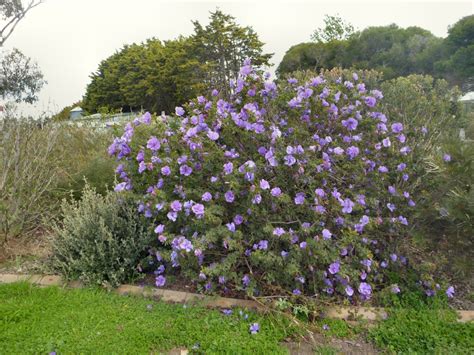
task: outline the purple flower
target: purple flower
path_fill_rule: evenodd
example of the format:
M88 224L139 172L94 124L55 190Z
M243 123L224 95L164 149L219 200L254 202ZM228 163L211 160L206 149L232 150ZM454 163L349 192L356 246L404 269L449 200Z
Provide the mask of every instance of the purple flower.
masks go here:
M156 151L160 149L161 145L159 140L154 136L153 136L148 140L147 144L147 148L153 151Z
M258 249L263 250L267 250L268 246L268 241L266 240L260 240L258 244Z
M347 155L351 158L349 159L354 159L355 157L359 155L359 148L355 146L351 146L346 149L346 151Z
M238 214L234 217L234 223L237 225L239 225L243 223L244 219L242 215Z
M231 174L233 171L233 163L231 162L227 162L229 163L224 164L224 173L227 175Z
M219 134L217 132L209 130L207 134L208 138L214 141L218 139L219 138Z
M185 112L183 108L181 107L176 107L175 110L176 115L181 116L183 116Z
M382 143L384 147L389 147L391 146L391 142L389 137L388 137L384 139L383 139Z
M156 277L155 281L155 285L158 287L162 287L164 286L166 282L166 278L164 276L160 275Z
M453 286L449 286L446 291L446 294L448 298L453 298L455 293L455 290Z
M226 202L231 203L235 200L235 196L233 192L230 190L226 192L224 196L226 201Z
M235 232L236 228L235 224L232 221L231 223L227 223L226 226L230 232Z
M272 188L271 191L271 195L275 197L277 197L281 195L281 189L278 187L274 187L276 188Z
M204 205L200 204L194 204L191 209L192 209L193 213L199 218L202 218L200 217L204 216Z
M350 214L352 211L354 206L354 202L353 202L348 198L347 198L340 202L340 203L343 208L342 207L342 212L348 214Z
M297 193L294 199L294 203L297 205L301 205L304 204L305 198L305 193L304 193L300 192L302 193Z
M166 227L162 224L158 225L154 230L154 232L157 234L162 234L165 228Z
M259 324L258 323L254 323L250 325L249 330L251 334L257 334L259 332L260 328Z
M391 124L391 126L392 132L395 133L399 133L403 131L403 124L398 122Z
M404 217L404 216L400 216L399 215L398 220L402 225L408 225L408 221L407 218Z
M323 239L327 240L331 239L332 235L332 233L327 229L323 229L322 233Z
M340 264L337 260L336 262L331 263L328 269L329 273L333 275L339 272L340 268Z
M295 289L292 291L293 295L301 295L301 290L297 289Z
M392 212L396 209L395 205L391 203L388 203L387 206L388 209Z
M191 174L193 170L192 168L187 165L186 166L185 164L180 166L180 174L186 176L192 175Z
M205 192L202 196L202 201L209 202L212 198L212 194L209 192Z
M443 159L445 162L450 162L451 160L451 156L448 154L444 154Z
M124 191L126 189L127 183L128 182L122 182L118 184L117 184L114 189L115 193L116 192Z
M334 148L333 152L337 155L342 155L344 153L344 149L340 148L341 147L337 147L335 148Z
M178 216L177 212L171 211L169 213L168 211L167 218L172 221L173 221L173 222L177 220L177 216Z
M326 194L324 190L320 188L318 188L315 190L315 194L320 197L323 198L327 195Z
M261 179L260 182L260 187L263 191L264 190L270 189L270 185L267 180L263 179Z
M284 234L285 234L285 230L283 228L279 227L278 227L273 230L273 235L275 235L279 237Z
M396 294L400 293L400 289L398 285L394 284L396 285L392 285L391 288L391 292L395 294Z
M296 160L293 155L287 155L284 157L285 163L285 165L291 166L295 164L296 162Z
M350 297L353 296L354 292L353 288L349 285L347 285L345 289L345 293Z
M182 207L182 203L181 205L180 201L176 200L174 201L170 204L170 206L171 210L175 212L177 212L181 211Z
M260 194L256 194L252 199L252 203L255 204L260 204L262 200L262 198Z
M244 275L242 278L242 282L245 287L247 287L250 283L250 277L248 275Z
M397 166L397 170L399 171L403 171L406 167L407 165L405 163L401 163Z
M358 121L352 117L346 120L342 120L342 125L348 129L349 130L356 130L358 125Z
M361 282L358 288L359 293L367 298L371 297L372 289L370 285L371 284L369 284L365 282Z
M233 311L230 309L226 309L222 310L222 312L223 314L228 316L232 314Z
M368 96L366 96L364 102L365 100L365 104L369 107L374 107L376 104L376 99L374 97Z
M169 166L165 166L161 168L161 171L162 175L167 176L169 176L171 174L171 170Z

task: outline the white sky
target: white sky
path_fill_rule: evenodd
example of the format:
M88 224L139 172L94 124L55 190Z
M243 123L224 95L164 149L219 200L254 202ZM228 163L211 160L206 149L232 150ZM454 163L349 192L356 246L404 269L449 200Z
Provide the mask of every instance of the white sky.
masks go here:
M37 61L48 82L40 94L40 100L34 108L23 108L23 112L38 114L45 111L55 112L81 98L89 81L89 74L96 70L100 61L111 55L124 44L142 41L151 37L165 40L192 33L193 28L191 20L197 20L206 25L209 13L217 7L234 16L239 24L252 26L265 44L265 51L275 53L272 62L276 68L289 46L308 41L314 29L323 25L324 14L338 14L359 29L370 26L394 23L402 27L415 25L429 30L438 36L446 37L447 28L462 17L473 14L474 1L410 1L406 0L350 1L269 1L214 1L116 0L45 0L44 4L32 10L19 25L6 43L5 48L16 47Z

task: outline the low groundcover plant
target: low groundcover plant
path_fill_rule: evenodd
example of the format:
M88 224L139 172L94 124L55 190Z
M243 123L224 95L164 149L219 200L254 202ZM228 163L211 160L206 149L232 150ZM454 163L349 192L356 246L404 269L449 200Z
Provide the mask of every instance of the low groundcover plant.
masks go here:
M386 271L402 270L408 261L397 252L397 246L407 235L410 211L415 205L410 189L410 168L405 161L411 151L408 133L400 122L392 122L376 108L383 97L382 91L368 88L357 74L336 79L319 75L304 83L293 79L277 83L269 80L269 75L258 72L246 61L237 80L230 83L232 95L227 101L215 89L209 97L200 96L184 107L177 107L175 115L155 119L148 113L127 124L123 135L115 139L108 152L119 160L116 172L121 181L115 191L130 191L139 196L138 212L148 218L156 233L156 244L150 246L149 263L155 271L157 287L167 284L167 275L180 273L199 284L202 291L244 290L251 295L337 295L354 301L370 299L375 291L383 289L400 292L400 287L389 283ZM429 283L423 283L429 293L437 288Z

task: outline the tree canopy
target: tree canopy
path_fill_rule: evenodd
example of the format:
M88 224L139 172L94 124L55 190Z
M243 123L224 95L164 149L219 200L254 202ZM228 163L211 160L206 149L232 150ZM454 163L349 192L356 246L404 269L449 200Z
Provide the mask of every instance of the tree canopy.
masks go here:
M383 73L385 80L412 74L428 74L448 79L452 84L465 84L473 81L474 73L474 16L469 16L462 19L450 28L448 37L444 39L434 36L430 31L417 27L401 28L394 24L386 26L369 27L361 31L351 32L351 26L338 17L326 16L325 22L326 28L318 29L312 37L316 42L302 43L292 47L287 51L277 70L280 75L295 71L308 69L317 70L338 67L361 69L374 69Z
M154 38L140 44L127 45L100 63L98 70L91 75L91 81L86 90L83 101L83 107L91 113L103 108L126 111L143 109L153 112L172 111L175 106L185 102L199 93L211 88L222 89L221 95L228 96L227 88L229 80L236 78L240 67L246 58L250 58L256 66L267 65L272 54L263 54L263 44L251 27L242 27L236 24L233 17L218 10L210 14L210 23L205 27L197 21L193 22L195 33L188 37L180 37L174 40L162 41Z

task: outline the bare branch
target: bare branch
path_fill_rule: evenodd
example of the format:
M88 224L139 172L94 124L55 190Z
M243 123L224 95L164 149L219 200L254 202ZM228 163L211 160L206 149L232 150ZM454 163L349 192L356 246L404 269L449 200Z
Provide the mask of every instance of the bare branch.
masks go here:
M13 16L3 27L0 32L0 47L2 47L6 41L11 35L20 21L25 17L28 12L42 3L43 3L43 0L31 0L25 8L21 7L16 10L18 12L12 11L11 16ZM7 20L9 16L8 15Z

